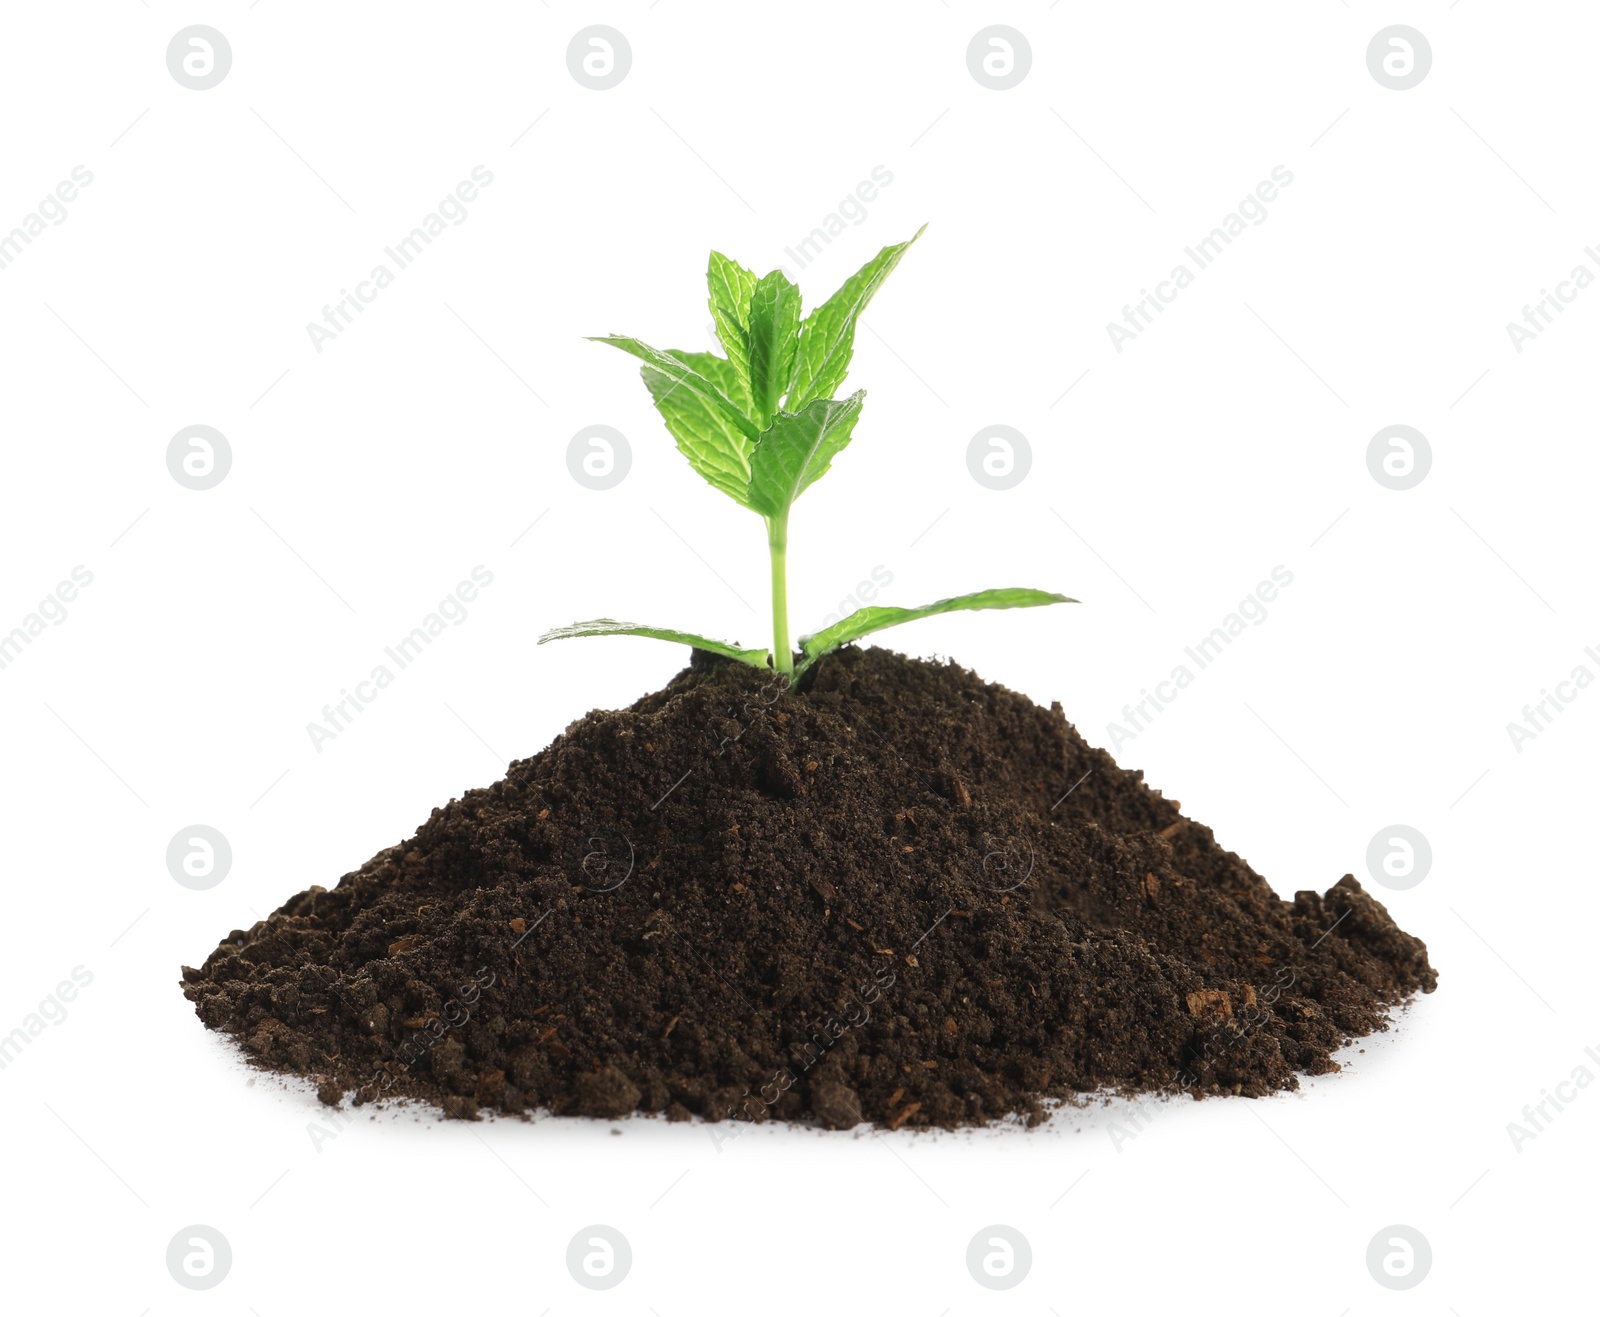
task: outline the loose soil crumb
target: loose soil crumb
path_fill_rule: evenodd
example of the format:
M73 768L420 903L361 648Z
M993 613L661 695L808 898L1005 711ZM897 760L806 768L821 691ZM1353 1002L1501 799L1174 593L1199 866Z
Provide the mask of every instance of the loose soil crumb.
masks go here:
M330 890L313 885L249 930L233 931L182 985L206 1026L234 1035L259 1066L311 1078L325 1103L405 1095L467 1119L484 1109L612 1118L630 1114L911 1128L1044 1118L1051 1102L1093 1092L1264 1095L1338 1068L1330 1054L1349 1040L1387 1027L1388 1007L1437 984L1423 944L1400 930L1353 876L1286 901L1204 827L1083 740L1062 716L956 666L851 648L827 658L790 694L756 670L700 653L669 685L622 711L592 712L498 782L435 810L412 838L381 852Z

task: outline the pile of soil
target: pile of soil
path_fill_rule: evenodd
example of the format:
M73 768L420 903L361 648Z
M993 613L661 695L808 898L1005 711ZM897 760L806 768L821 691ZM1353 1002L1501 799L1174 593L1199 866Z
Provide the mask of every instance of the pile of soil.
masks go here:
M1437 984L1425 950L1350 876L1286 902L1208 830L1079 736L1062 716L958 667L854 648L828 657L789 693L760 671L700 653L668 686L622 711L592 712L500 781L435 810L413 837L377 855L330 890L313 885L249 930L232 932L198 969L183 969L183 990L206 1026L233 1034L260 1066L314 1079L325 1102L410 1096L467 1118L484 1109L613 1117L636 1111L685 1118L952 1127L1014 1115L1035 1122L1058 1100L1096 1091L1263 1095L1337 1068L1330 1054L1349 1040L1386 1027L1389 1006Z

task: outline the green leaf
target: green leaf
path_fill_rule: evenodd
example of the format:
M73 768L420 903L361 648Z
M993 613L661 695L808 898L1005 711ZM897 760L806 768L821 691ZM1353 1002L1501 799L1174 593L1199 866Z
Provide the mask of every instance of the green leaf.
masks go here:
M765 668L769 667L769 651L765 649L746 649L691 633L671 629L650 627L609 619L595 619L552 629L538 638L539 644L559 639L608 635L631 635L660 639L715 653L756 667Z
M798 341L801 302L799 290L780 270L773 270L757 283L751 297L748 318L748 377L752 419L763 429L771 424L793 375Z
M707 275L709 294L709 305L718 336L741 382L739 392L728 395L748 411L750 400L750 374L748 332L751 299L757 282L754 272L716 251L711 251Z
M749 460L754 444L720 409L656 368L646 365L640 371L670 434L693 468L717 490L748 508ZM737 375L731 363L710 353L691 353L673 350L669 355L711 381L725 393L730 382L737 384Z
M872 633L913 620L953 611L1004 609L1079 602L1058 593L1022 588L997 588L942 600L926 606L911 608L869 606L861 609L819 632L800 638L805 659L798 670L803 670L825 654Z
M829 469L832 458L848 444L866 394L860 390L845 400L817 399L799 413L781 412L757 441L751 456L748 507L771 518L785 514L794 500Z
M760 432L745 414L715 383L681 358L692 354L675 355L653 348L632 336L593 336L592 341L607 343L640 359L669 377L678 388L687 389L701 398L743 434L752 439Z
M884 248L851 277L828 300L815 308L802 324L794 380L788 399L789 410L798 411L815 399L831 396L844 380L851 360L857 318L908 248L922 234L925 225L909 241Z
M671 349L668 354L689 366L711 381L729 400L733 399L740 386L737 368L728 359L709 352L693 352Z

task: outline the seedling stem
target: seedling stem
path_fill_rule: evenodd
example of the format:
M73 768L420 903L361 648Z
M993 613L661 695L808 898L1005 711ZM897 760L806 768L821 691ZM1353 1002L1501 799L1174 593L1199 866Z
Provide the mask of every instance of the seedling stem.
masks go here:
M766 518L771 566L771 581L773 624L773 658L777 671L792 678L794 666L788 627L786 579L786 555L788 514L786 510L779 515Z

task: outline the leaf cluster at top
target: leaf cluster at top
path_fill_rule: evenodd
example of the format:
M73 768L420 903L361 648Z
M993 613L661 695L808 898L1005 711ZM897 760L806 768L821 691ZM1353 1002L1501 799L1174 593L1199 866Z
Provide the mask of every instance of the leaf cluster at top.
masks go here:
M598 338L644 361L642 377L678 448L702 478L735 501L767 518L783 517L796 498L828 471L833 460L850 441L865 395L861 390L841 400L832 396L847 376L860 314L920 232L909 241L885 247L802 320L800 291L779 269L760 277L723 254L712 251L708 268L709 304L718 337L727 355L656 349L633 337L615 335Z

